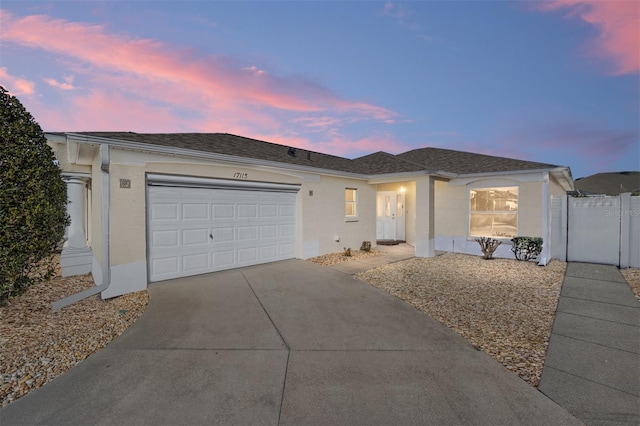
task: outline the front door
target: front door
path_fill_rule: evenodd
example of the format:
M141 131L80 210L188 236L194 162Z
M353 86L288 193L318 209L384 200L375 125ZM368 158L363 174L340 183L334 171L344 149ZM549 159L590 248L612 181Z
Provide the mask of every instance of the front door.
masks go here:
M393 191L382 191L377 193L377 233L376 238L379 240L404 240L405 236L405 194Z

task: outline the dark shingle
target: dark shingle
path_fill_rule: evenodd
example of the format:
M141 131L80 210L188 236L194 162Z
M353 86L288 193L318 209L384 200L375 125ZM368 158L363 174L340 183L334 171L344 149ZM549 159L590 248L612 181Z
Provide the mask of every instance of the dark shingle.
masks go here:
M354 159L353 164L358 173L367 174L407 173L408 172L421 171L425 169L423 166L400 159L400 157L380 151L375 153Z
M520 160L494 156L437 148L420 148L398 155L399 158L423 165L427 170L434 171L443 171L459 174L484 173L510 171L530 170L554 168L559 166L549 164Z
M353 172L352 160L344 158L316 152L224 133L190 133L148 134L125 132L81 132L77 134L128 141L145 144L186 149L204 152L264 160L296 165L348 172Z

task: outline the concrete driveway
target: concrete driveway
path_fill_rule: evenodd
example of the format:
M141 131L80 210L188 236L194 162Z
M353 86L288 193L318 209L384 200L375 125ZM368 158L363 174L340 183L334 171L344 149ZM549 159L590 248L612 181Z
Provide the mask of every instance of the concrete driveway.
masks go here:
M54 381L0 410L0 425L25 424L342 424L581 424L570 414L449 329L405 303L342 272L299 260L294 260L163 282L149 286L150 304L144 315L125 333L103 349Z

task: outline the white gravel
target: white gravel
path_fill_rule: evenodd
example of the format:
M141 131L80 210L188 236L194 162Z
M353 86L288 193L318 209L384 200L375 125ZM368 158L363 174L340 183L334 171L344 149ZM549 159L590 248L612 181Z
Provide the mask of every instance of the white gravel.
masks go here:
M486 260L479 256L448 253L434 258L415 258L387 265L360 273L356 277L382 289L414 306L459 333L533 386L538 386L543 366L557 304L566 266L565 262L553 261L544 267L531 262L502 259Z

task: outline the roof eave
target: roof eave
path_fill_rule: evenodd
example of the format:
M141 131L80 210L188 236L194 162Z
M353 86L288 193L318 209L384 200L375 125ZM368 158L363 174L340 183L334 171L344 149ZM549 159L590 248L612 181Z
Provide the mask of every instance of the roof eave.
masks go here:
M366 174L354 173L331 169L313 167L280 162L260 159L208 152L204 151L150 144L129 141L121 139L107 138L74 133L65 133L68 140L80 143L91 144L103 144L119 148L178 156L249 165L283 169L293 171L338 176L365 180L370 176ZM61 140L56 137L57 141Z

